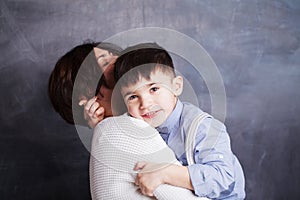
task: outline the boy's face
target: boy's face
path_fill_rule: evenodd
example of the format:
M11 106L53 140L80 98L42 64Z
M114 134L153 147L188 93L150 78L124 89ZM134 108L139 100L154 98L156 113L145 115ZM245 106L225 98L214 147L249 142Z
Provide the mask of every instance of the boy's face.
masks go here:
M128 87L121 86L121 93L128 110L129 114L133 117L144 120L149 124L154 127L156 127L162 124L172 112L176 104L177 100L177 96L181 93L183 84L182 77L178 76L174 78L170 76L170 74L158 71L156 72L152 72L150 76L150 80L146 80L145 78L140 78L138 82L135 84L127 86Z

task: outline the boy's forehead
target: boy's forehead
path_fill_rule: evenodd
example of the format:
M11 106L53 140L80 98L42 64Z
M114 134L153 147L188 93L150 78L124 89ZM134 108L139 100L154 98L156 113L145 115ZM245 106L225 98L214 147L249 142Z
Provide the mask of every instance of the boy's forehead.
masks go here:
M161 70L158 70L151 72L149 78L150 79L147 79L141 75L140 75L138 80L136 84L136 85L141 84L149 84L151 82L155 83L159 83L170 82L170 80L175 77L173 77L168 73L162 72Z

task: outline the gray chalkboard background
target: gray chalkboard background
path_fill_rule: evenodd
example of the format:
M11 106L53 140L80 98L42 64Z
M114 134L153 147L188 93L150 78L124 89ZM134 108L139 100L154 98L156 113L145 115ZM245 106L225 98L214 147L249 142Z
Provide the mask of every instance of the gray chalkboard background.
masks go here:
M232 149L239 158L245 170L247 199L300 199L300 125L299 121L300 105L300 1L296 0L180 0L153 1L141 0L112 0L108 1L88 0L68 0L52 1L30 0L0 0L0 92L1 96L0 113L0 199L90 199L88 172L89 153L82 143L74 127L65 123L53 110L48 99L46 87L49 75L59 57L74 46L82 43L87 39L99 41L126 30L142 27L160 27L172 29L185 34L200 43L211 56L222 74L227 94L227 112L226 123L232 142Z

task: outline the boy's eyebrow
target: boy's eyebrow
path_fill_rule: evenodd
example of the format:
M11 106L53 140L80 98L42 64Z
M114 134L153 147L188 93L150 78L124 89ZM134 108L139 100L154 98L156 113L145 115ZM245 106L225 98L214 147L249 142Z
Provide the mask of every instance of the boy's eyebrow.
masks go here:
M143 85L137 88L134 88L133 90L126 92L123 96L123 98L133 93L140 88L147 86L150 87L153 85L158 84L156 83L149 83L144 85Z

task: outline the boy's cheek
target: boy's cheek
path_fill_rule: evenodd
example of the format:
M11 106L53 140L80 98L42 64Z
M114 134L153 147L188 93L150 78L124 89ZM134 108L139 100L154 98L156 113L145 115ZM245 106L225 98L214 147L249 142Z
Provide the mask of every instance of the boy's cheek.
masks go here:
M128 113L132 116L135 117L135 114L130 107L127 106Z
M128 112L132 117L137 118L142 118L136 113L138 112L133 111L135 110L130 107L127 107Z

